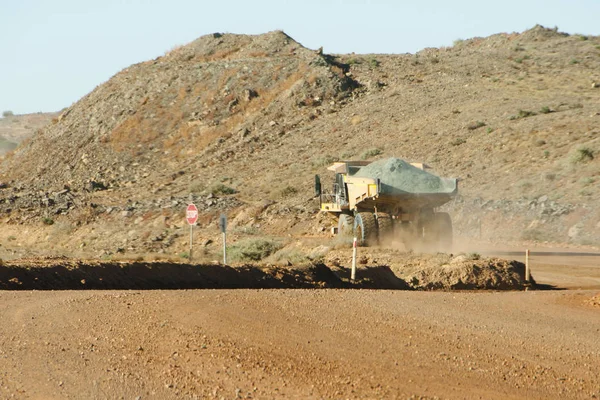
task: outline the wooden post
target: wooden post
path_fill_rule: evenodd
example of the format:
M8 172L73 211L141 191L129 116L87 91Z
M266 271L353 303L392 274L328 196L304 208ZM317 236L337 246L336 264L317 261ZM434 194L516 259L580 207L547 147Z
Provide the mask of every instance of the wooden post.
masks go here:
M352 283L355 279L356 273L356 266L357 246L357 239L358 238L354 237L353 242L352 262L351 279Z
M525 280L528 284L530 281L530 267L529 263L530 251L529 249L526 250L525 265Z

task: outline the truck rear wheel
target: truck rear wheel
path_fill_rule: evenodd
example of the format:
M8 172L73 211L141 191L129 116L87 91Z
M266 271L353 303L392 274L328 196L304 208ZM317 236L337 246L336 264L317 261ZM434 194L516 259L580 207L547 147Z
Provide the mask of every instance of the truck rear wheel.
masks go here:
M379 243L382 245L388 245L391 243L393 234L393 221L390 215L386 213L378 212L377 215L378 235Z
M349 214L347 214L343 213L339 215L338 222L338 234L342 236L351 236L353 231L354 223L354 216Z
M437 234L437 242L440 250L447 252L452 250L453 238L453 228L451 218L449 214L441 212L434 214L434 216Z
M423 226L423 238L425 243L429 246L433 246L436 250L446 252L451 251L453 240L453 233L452 222L449 213L440 212L432 215L431 218L426 221Z
M359 244L366 246L371 246L377 244L377 226L374 213L368 212L360 212L356 214L354 221L354 233L358 240Z

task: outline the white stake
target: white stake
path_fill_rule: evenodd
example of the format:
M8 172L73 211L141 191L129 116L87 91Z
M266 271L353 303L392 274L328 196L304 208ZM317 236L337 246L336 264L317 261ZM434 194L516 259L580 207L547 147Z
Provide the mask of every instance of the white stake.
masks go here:
M355 280L356 272L356 266L357 246L357 239L358 238L354 237L353 242L352 262L351 278L351 282Z
M530 251L529 249L526 250L525 265L525 278L526 282L530 282L530 267L529 263Z
M222 233L223 239L223 264L226 265L227 265L227 261L226 246L226 232L224 232Z

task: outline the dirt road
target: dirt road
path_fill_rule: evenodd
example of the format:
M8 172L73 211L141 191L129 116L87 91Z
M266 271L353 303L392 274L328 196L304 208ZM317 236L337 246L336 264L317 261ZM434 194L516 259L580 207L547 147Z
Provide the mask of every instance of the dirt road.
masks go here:
M190 266L173 264L83 264L65 259L22 260L19 267L3 265L3 288L22 287L21 291L0 290L0 398L59 399L282 398L592 398L600 396L600 269L596 255L553 255L533 253L532 274L542 286L568 290L443 292L349 289L326 267L314 269L234 269L216 266L194 269ZM379 253L378 259L394 271L398 264L419 261L411 256L403 261L401 253L379 249L362 250L369 262ZM149 290L176 287L222 287L224 281L248 288L260 281L268 289ZM134 290L45 290L101 287L126 288ZM323 278L330 289L284 289L280 287L320 287ZM381 284L375 278L389 275L372 274L370 284ZM360 266L358 276L367 274L367 266ZM371 272L386 269L370 265ZM425 264L439 262L434 256Z
M170 398L408 398L589 398L600 395L600 343L600 309L587 302L597 292L583 291L547 291L537 292L471 293L350 290L242 290L0 292L0 397L44 399L83 398L165 399Z
M561 248L557 249L539 248L531 252L530 259L531 267L534 275L537 281L546 283L560 289L579 289L600 290L600 253L589 251L585 251ZM491 250L483 253L486 255L492 255L500 257L513 259L518 261L525 262L525 252L512 250Z

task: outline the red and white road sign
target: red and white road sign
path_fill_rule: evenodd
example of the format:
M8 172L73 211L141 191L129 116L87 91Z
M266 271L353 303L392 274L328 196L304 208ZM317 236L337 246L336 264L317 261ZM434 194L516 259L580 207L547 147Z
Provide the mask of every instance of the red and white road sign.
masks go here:
M195 204L190 204L187 206L186 213L186 219L188 224L191 225L195 225L197 221L198 217L198 210Z

